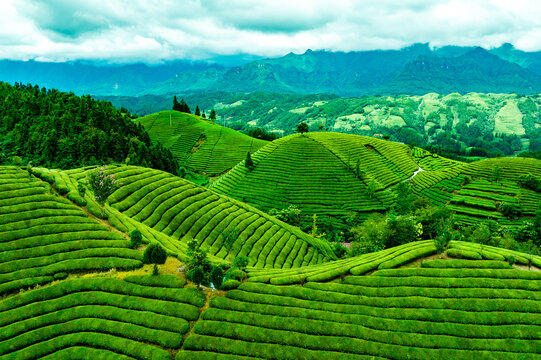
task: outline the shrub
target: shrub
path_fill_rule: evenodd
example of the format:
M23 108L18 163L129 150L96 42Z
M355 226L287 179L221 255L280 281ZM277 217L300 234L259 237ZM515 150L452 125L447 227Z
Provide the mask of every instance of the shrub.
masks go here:
M500 211L508 218L512 219L516 219L522 215L522 208L520 204L518 203L503 202L500 207Z
M254 164L252 158L251 160L251 156L250 152L247 152L246 158L245 161L245 167L251 170L254 168Z
M518 182L520 186L531 189L532 190L537 192L541 192L541 179L531 174L526 174L528 175L521 175L519 178Z
M167 256L166 252L159 244L155 243L151 243L145 250L144 254L143 255L143 263L148 264L164 264L166 260Z
M210 281L214 286L215 289L220 289L224 279L224 274L223 269L219 266L215 266L210 273Z
M80 196L84 198L86 191L86 189L83 183L79 182L77 186L77 190Z
M238 287L240 284L239 280L229 279L222 283L221 290L225 290L225 291L238 288Z
M142 235L141 233L137 228L130 233L131 248L137 248L142 242Z
M242 270L231 268L233 269L228 270L225 275L226 279L232 279L240 281L244 280L246 277L246 273Z
M154 263L152 274L154 276L158 276L159 274L159 270L156 263L155 265Z
M509 265L513 266L516 262L516 261L515 257L511 255L512 256L508 256L507 260L509 264Z
M249 261L249 258L246 256L242 255L238 255L234 258L232 267L237 268L242 270L248 265Z
M68 277L68 274L64 272L59 272L55 274L54 274L53 278L56 280L62 280Z

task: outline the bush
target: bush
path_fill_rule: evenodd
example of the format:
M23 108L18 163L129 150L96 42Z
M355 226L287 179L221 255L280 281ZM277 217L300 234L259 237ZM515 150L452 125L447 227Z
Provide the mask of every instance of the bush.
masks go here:
M231 268L233 269L228 270L225 275L226 279L232 279L240 281L244 280L246 277L246 273L242 270Z
M54 274L53 278L56 280L62 280L68 277L68 274L64 272L61 272Z
M512 256L508 256L507 260L509 264L509 265L513 266L516 262L516 258L515 257L511 255Z
M221 290L226 290L224 291L235 289L240 285L240 282L237 280L231 279L229 279L222 283Z
M201 284L205 281L205 274L201 267L198 266L193 269L192 269L188 275L191 281L195 283L199 289Z
M452 248L447 250L447 255L451 257L457 258L461 258L477 260L482 260L482 256L478 252L466 250L461 250Z
M159 244L155 243L151 243L145 250L144 254L143 255L143 263L148 264L164 264L166 260L167 256L166 252Z
M142 235L141 233L137 228L130 233L131 248L137 248L142 242Z
M508 218L513 219L515 219L521 216L523 211L521 206L519 203L515 203L503 202L500 207L500 211Z
M237 268L243 270L247 266L249 262L249 258L247 256L241 255L239 255L234 258L232 266L235 268Z

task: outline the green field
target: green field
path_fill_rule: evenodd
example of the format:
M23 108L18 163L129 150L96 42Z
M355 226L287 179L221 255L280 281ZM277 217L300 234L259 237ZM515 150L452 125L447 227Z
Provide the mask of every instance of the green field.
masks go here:
M411 149L406 145L374 138L348 134L317 132L318 133L295 134L276 140L262 148L253 156L254 168L249 170L242 161L228 173L211 182L210 189L248 203L265 211L287 208L291 204L298 206L304 214L314 214L340 218L346 217L353 213L364 217L369 213L386 211L393 205L394 197L389 190L400 182L409 181L415 193L436 205L449 205L463 224L475 224L481 219L494 219L505 225L520 225L526 216L533 215L541 202L541 193L518 186L519 175L531 174L541 178L541 160L525 158L501 158L464 163L447 159L416 147ZM521 206L523 213L516 219L508 219L502 213L499 207L502 203L514 203ZM502 169L501 179L493 180L493 170L496 166ZM371 183L375 191L371 197L368 188ZM423 170L412 176L417 169Z
M240 161L245 159L247 152L253 153L266 144L267 141L255 139L233 130L219 125L212 121L197 116L176 111L162 111L137 119L137 122L145 128L153 141L159 141L162 145L171 150L174 156L185 166L196 172L212 176L220 174L230 169Z
M129 241L119 234L111 231L104 225L89 217L68 199L50 194L49 184L34 177L29 177L27 172L13 167L0 167L0 295L64 278L70 273L75 272L117 269L132 269L142 266L140 252L129 248Z

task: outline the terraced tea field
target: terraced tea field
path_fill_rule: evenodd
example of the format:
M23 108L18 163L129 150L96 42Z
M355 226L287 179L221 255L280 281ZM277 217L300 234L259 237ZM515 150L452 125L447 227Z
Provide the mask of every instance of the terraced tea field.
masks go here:
M377 358L400 359L532 359L541 357L541 273L511 269L502 262L436 260L423 263L424 267L379 270L368 276L347 276L340 282L323 283L309 282L303 285L283 286L246 282L237 289L227 292L226 296L213 298L208 309L194 327L194 334L186 339L182 351L177 354L176 359L203 359L244 357L270 359L362 359Z
M518 158L499 158L478 161L467 164L460 164L437 170L420 172L412 180L413 188L415 192L437 204L449 204L451 209L456 212L459 222L468 225L476 224L481 220L493 219L502 224L513 226L522 224L524 218L510 219L503 214L500 208L502 204L515 204L521 208L523 215L530 216L538 210L541 203L541 193L519 186L518 180L521 175L531 174L541 179L541 161L536 159ZM501 176L498 180L494 179L494 168L501 168Z
M274 141L262 148L252 156L255 168L251 171L242 162L230 171L210 184L209 188L237 199L254 205L266 211L272 208L281 209L293 204L298 206L304 213L334 216L345 216L353 212L364 213L387 210L392 201L383 190L410 177L419 166L408 156L409 148L404 145L362 136L332 133L309 133L291 135ZM371 195L369 186L373 186L375 193Z
M210 176L218 175L230 169L246 157L247 152L253 153L266 144L267 141L255 139L231 129L218 125L212 121L197 116L176 111L163 111L140 118L137 120L148 132L152 140L161 142L164 146L170 149L175 157L188 167L199 173L204 173Z
M199 316L199 308L204 305L205 300L203 295L193 289L169 288L143 285L111 278L85 278L87 279L68 280L46 287L8 298L0 302L0 359L76 359L171 359L170 350L182 347L183 335L189 331L189 321L196 321Z
M113 174L124 185L107 199L111 207L108 212L111 221L120 228L130 226L140 229L148 241L158 241L173 253L183 252L189 239L197 239L201 244L202 248L208 250L209 254L219 259L230 261L238 254L249 256L251 267L289 268L325 262L335 257L327 242L312 237L254 208L226 197L182 179L161 171L131 166L110 167L106 173ZM68 171L72 178L79 180L84 178L93 169ZM235 231L236 237L230 248L223 245L223 234Z
M112 268L131 269L141 266L141 253L135 250L129 249L129 241L119 234L109 231L107 227L88 216L68 200L49 193L48 184L34 177L30 177L26 171L18 170L14 167L0 167L0 295L67 277L68 273L97 270L108 270Z

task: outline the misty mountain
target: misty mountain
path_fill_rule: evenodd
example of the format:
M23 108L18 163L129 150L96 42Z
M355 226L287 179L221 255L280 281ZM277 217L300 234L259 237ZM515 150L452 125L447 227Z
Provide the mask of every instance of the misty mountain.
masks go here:
M78 94L90 94L104 96L130 96L203 93L210 92L263 92L304 94L321 93L349 96L388 94L424 94L428 92L448 93L453 92L512 92L528 94L541 92L541 52L524 52L507 43L490 51L477 47L446 46L432 49L428 44L416 44L399 50L382 50L351 52L307 51L302 54L291 53L280 58L261 59L230 66L181 60L157 65L135 64L109 65L83 62L51 63L32 61L0 61L0 80L8 82L36 83L46 87L72 91ZM235 61L228 61L228 65L235 64Z

